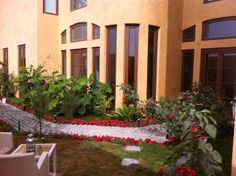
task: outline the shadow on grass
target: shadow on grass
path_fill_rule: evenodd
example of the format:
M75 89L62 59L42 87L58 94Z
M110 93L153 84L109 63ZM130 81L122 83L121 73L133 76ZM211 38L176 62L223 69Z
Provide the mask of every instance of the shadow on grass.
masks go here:
M113 154L93 145L93 143L86 141L76 141L57 139L46 139L37 142L48 143L57 143L57 168L58 176L117 176L152 176L156 174L149 169L146 168L139 165L132 165L127 167L121 166L121 162L122 158L118 157L117 155ZM24 137L16 137L14 140L15 145L17 146L21 143L24 143Z

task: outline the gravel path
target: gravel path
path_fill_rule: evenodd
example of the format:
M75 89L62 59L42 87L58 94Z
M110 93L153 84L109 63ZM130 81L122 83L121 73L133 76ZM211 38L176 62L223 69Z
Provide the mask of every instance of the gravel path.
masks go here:
M156 141L160 143L164 142L166 140L165 135L165 129L160 125L155 125L138 128L128 127L124 128L118 127L96 126L90 125L83 125L61 124L53 123L42 120L43 128L43 134L56 133L61 133L61 132L69 134L76 134L80 135L93 136L95 135L100 136L108 136L125 138L144 139L149 138ZM20 122L20 127L21 131L27 132L31 131L32 132L36 131L39 127L37 119L34 115L21 110L11 105L7 104L0 104L0 119L13 126L17 131L19 122Z

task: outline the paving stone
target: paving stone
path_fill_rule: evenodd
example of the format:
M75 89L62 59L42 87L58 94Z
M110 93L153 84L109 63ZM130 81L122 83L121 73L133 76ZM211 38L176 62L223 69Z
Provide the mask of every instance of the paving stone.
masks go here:
M128 166L132 164L139 164L139 160L130 158L125 158L121 161L121 165L124 166Z
M125 149L125 151L132 152L141 152L141 147L137 146L126 146Z
M97 135L98 136L107 136L125 138L133 138L137 140L144 140L148 138L157 142L161 143L166 141L166 133L164 128L160 125L155 125L144 127L139 128L135 127L136 128L130 127L125 128L115 127L105 127L89 125L80 125L62 124L58 124L45 121L47 120L42 120L42 130L44 134L54 133L58 133L65 132L63 133L91 136ZM18 120L21 125L21 131L29 132L28 131L34 132L39 129L38 120L34 114L28 113L8 104L0 104L0 119L13 126L17 131L18 127Z

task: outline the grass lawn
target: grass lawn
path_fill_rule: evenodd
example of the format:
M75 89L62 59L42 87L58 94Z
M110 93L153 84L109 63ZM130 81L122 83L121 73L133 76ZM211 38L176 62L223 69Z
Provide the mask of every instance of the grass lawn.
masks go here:
M169 148L164 148L157 145L150 145L146 144L142 146L144 150L140 153L129 153L124 151L124 146L117 144L104 143L102 142L97 143L93 142L83 141L64 139L56 139L51 137L47 137L41 141L37 141L37 143L57 143L57 163L58 175L73 176L77 175L84 176L122 176L153 176L163 163L165 159L170 152ZM135 158L140 160L140 165L132 165L128 167L121 166L121 161L123 157L128 157ZM15 136L14 140L15 146L17 146L25 141L25 136Z

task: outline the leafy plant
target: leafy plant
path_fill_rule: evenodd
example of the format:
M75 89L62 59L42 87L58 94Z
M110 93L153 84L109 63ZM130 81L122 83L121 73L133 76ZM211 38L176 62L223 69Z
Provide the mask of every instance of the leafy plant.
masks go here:
M119 85L119 86L123 94L123 104L126 105L132 105L136 106L139 100L139 96L137 94L129 84L123 84Z
M135 106L131 104L132 105L124 105L124 106L119 108L115 111L112 114L113 118L120 120L126 120L130 122L137 121L140 116L140 112L138 110Z
M45 86L46 85L40 84L36 85L35 85L33 89L30 93L30 100L29 98L30 104L31 106L34 111L34 112L37 117L39 121L39 135L41 138L42 132L42 118L47 111L48 111L49 103L49 98L47 90Z

